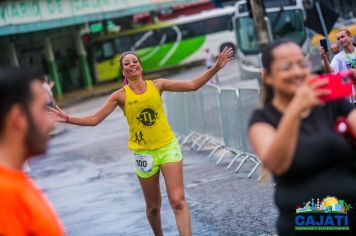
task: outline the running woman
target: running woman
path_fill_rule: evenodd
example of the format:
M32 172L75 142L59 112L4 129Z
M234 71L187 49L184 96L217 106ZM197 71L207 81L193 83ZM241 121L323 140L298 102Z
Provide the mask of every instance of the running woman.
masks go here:
M58 107L55 109L51 109L51 113L57 122L65 122L71 124L86 126L95 126L105 119L115 109L117 105L122 109L129 125L129 137L128 146L133 152L133 160L136 166L136 171L144 196L146 204L146 212L148 220L155 235L163 235L161 224L161 217L160 213L161 203L161 197L159 181L159 173L161 170L164 177L169 200L174 213L178 230L180 235L191 235L191 223L189 210L185 198L183 179L182 160L182 154L178 143L164 113L161 95L163 91L179 92L196 91L209 81L218 71L224 67L226 63L233 59L233 50L230 48L225 48L220 54L214 65L204 73L190 81L180 81L164 79L148 80L144 80L142 70L140 59L135 53L131 52L123 53L120 59L120 64L123 75L128 82L124 87L113 93L96 113L90 116L82 117L76 117L68 115Z

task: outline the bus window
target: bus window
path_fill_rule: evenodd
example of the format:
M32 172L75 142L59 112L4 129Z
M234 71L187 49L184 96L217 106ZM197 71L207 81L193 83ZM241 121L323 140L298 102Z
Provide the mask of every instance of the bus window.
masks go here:
M303 21L303 16L301 10L284 10L286 11L273 12L268 14L269 21L271 25L273 37L274 40L282 38L291 40L301 45L302 45L305 40L306 36ZM238 43L240 49L243 53L248 54L254 54L258 53L258 46L254 24L253 20L249 17L245 16L247 17L236 18L236 25L237 31L236 31Z
M238 45L241 51L247 54L254 54L258 52L258 46L255 29L253 20L249 17L243 17L241 18L237 18L236 26L237 30L236 32L238 41Z
M210 34L208 33L214 33L224 31L229 29L229 23L227 23L231 21L230 15L226 15L222 16L206 20L205 30L206 29L208 30L204 33Z
M105 42L99 43L95 45L95 55L96 61L100 61L105 60L114 56L114 49L112 41L107 41Z
M100 44L96 44L94 47L95 50L94 51L96 61L101 61L103 57L103 52Z
M115 42L115 46L117 54L118 53L122 53L127 51L131 51L131 50L133 46L133 42L134 42L130 36L124 36L122 37L116 38L114 42Z
M193 22L185 24L180 25L179 28L181 30L182 34L182 38L184 39L188 39L194 37L196 37L200 35L200 31L202 28L201 22L199 21L195 21L197 22Z
M221 31L220 19L218 18L213 18L211 19L210 19L205 22L206 24L205 28L207 31L207 33L212 33Z
M232 31L233 31L232 16L233 15L229 15L225 16L224 18L222 18L221 22L222 20L221 24L227 25L227 30Z
M103 57L105 58L109 58L113 57L114 53L114 50L113 43L110 41L106 42L105 41L102 45L103 53Z
M134 35L135 48L137 51L137 49L153 47L154 46L159 45L160 40L162 36L159 32L160 31L156 31L156 32L152 30L153 31L149 31L142 33L141 33Z
M204 35L215 33L223 31L228 30L229 26L229 22L231 21L231 15L224 15L222 16L216 17L197 21L185 24L180 25L179 27L181 30L183 34L183 38L186 39L199 36Z
M305 34L304 30L303 21L300 19L303 19L302 12L299 10L295 10L293 11L287 11L276 13L270 14L269 16L272 27L273 35L274 39L276 39L283 38L292 40L300 45L302 45L305 39Z
M168 28L163 28L162 31L161 29L162 37L165 37L165 43L175 42L177 39L177 34L175 30L171 27L166 27ZM184 31L183 33L183 38L184 36ZM180 26L179 28L181 29Z

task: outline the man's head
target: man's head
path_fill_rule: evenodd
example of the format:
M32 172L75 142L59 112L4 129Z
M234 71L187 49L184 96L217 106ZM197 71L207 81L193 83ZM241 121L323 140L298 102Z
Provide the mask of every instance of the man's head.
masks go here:
M43 154L47 148L48 134L53 128L54 124L46 110L46 95L40 80L42 74L32 69L8 68L0 67L0 142L4 141L4 139L16 140L16 145L20 145L22 146L17 148L25 150L26 158L33 155Z
M348 29L344 28L341 28L337 33L337 40L340 46L344 48L346 48L352 45L352 37L351 33Z
M332 52L334 55L338 53L339 53L339 47L337 43L336 42L332 42L334 43L331 43L330 48Z

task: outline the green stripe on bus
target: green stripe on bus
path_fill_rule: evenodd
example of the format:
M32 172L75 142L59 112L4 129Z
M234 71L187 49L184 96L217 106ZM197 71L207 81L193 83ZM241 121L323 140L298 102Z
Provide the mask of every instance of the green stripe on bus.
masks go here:
M201 36L195 38L181 41L175 51L167 61L162 65L159 64L164 58L172 49L175 43L175 42L170 43L162 45L158 50L154 46L148 52L147 49L143 50L138 50L137 52L138 56L142 59L142 66L144 71L148 71L170 66L178 65L201 48L205 41L206 36ZM146 60L143 58L148 55L154 51L152 50L157 50L156 53Z
M201 36L199 37L182 41L177 48L175 52L165 64L165 66L169 66L178 64L189 57L190 56L197 51L200 50L205 41L206 37L207 36Z

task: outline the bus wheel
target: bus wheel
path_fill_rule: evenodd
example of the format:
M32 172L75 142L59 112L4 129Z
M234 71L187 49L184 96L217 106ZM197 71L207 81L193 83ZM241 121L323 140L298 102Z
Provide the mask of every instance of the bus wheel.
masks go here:
M225 43L221 45L220 48L220 52L222 52L225 47L232 48L234 55L235 53L235 47L233 43Z

